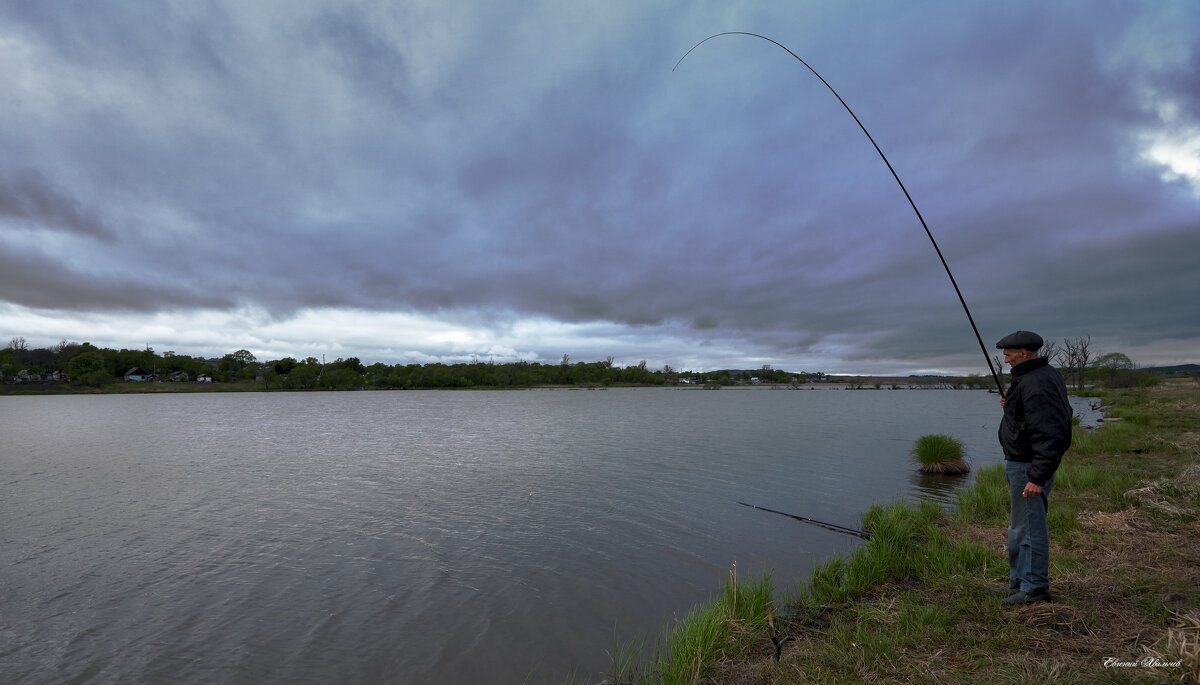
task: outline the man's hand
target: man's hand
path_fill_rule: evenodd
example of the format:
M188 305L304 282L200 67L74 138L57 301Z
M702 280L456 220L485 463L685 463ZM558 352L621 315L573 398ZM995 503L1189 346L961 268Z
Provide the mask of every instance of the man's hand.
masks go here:
M1022 495L1025 498L1030 498L1038 496L1043 492L1043 488L1031 482L1028 482L1023 490Z

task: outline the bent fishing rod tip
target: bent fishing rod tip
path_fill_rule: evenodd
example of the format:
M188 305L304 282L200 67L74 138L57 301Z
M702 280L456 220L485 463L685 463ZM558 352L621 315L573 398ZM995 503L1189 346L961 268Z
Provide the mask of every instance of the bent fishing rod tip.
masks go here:
M740 31L728 31L711 35L695 44L678 60L672 72L695 50L701 45L717 37L734 35L758 38L773 44L782 49L802 65L818 79L841 104L861 130L874 148L898 185L910 205L939 259L966 315L1001 397L1005 397L1005 390L963 295L945 257L914 200L895 169L879 145L863 123L832 85L807 62L783 44L762 34Z

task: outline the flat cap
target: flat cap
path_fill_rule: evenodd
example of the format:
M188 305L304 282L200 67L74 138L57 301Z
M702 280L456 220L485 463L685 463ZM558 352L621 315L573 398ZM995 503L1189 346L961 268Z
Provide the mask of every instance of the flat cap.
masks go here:
M1035 333L1027 331L1019 330L1004 337L995 344L998 349L1022 349L1034 351L1040 349L1043 345L1043 341L1042 337Z

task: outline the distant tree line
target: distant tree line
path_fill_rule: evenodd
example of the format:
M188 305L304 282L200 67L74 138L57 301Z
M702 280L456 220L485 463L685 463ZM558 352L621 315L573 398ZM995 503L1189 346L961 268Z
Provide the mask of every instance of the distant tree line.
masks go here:
M72 384L98 387L124 380L131 370L141 370L142 376L161 382L192 382L206 376L219 383L258 383L267 389L295 390L372 388L391 389L460 388L521 388L541 386L585 386L602 387L618 385L654 386L692 384L716 386L749 383L801 383L828 378L824 373L788 372L765 367L753 370L724 370L702 373L676 370L669 365L651 370L643 360L637 365L622 367L614 364L612 357L596 362L571 362L568 354L559 363L474 361L466 363L395 364L376 363L366 366L357 356L327 362L311 357L301 360L291 357L260 361L249 350L241 349L218 358L197 357L167 352L160 355L148 346L142 350L99 348L90 343L63 342L48 348L29 348L23 338L13 338L5 349L0 350L0 379L7 383L63 380Z
M565 353L559 363L474 361L461 363L395 364L376 363L366 366L356 356L327 363L312 357L301 360L291 357L261 361L245 348L212 358L155 352L150 346L140 350L103 348L64 340L48 348L31 348L22 337L14 337L0 353L0 382L11 383L56 381L98 387L123 380L133 368L154 380L165 382L193 382L202 377L221 383L257 383L267 389L293 390L370 388L393 389L456 388L521 388L541 386L583 386L602 387L618 385L654 386L692 384L714 387L753 383L794 384L831 380L826 373L788 372L767 366L751 370L731 369L707 372L678 371L669 365L650 370L644 360L637 365L621 367L611 357L596 362L573 362ZM1047 341L1041 352L1076 390L1093 383L1110 387L1131 387L1155 384L1161 376L1140 368L1123 352L1100 353L1093 347L1090 335ZM915 383L972 388L994 387L994 380L984 374L927 379ZM1003 385L1009 380L999 354L992 360ZM866 380L841 378L853 387L867 387ZM875 380L874 388L885 384Z

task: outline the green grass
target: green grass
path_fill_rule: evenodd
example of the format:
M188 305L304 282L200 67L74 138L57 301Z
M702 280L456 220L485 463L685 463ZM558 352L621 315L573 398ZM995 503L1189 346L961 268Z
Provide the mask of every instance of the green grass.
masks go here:
M919 464L923 473L966 473L969 469L963 459L965 455L965 449L963 443L950 435L940 434L929 434L918 437L910 451L910 455L915 463Z
M1090 503L1096 504L1097 500L1106 505L1103 509L1112 510L1123 508L1126 503L1124 493L1133 488L1146 475L1135 471L1113 469L1103 465L1084 463L1068 458L1063 462L1055 476L1052 491L1052 500L1057 496L1087 497Z
M657 663L656 669L660 677L659 682L671 684L698 682L715 660L718 645L726 639L728 628L721 603L717 603L695 608L670 632L664 658Z
M1080 529L1076 507L1071 504L1060 504L1051 497L1052 503L1047 512L1047 523L1050 534L1053 538L1057 539L1064 535L1068 535Z
M955 494L955 509L954 518L961 523L1002 524L1009 518L1009 492L1003 463L976 471L974 484L970 487L958 490Z
M643 640L622 641L618 634L614 633L614 645L612 650L607 653L610 660L610 668L605 681L614 684L636 682L639 677L640 663L645 650L645 644Z
M1123 508L1127 503L1124 493L1151 474L1141 470L1128 468L1114 468L1110 461L1097 458L1137 454L1133 452L1149 441L1145 427L1123 423L1110 423L1097 431L1074 428L1071 448L1065 456L1056 474L1052 490L1050 517L1052 524L1057 519L1063 530L1074 528L1067 522L1068 514L1054 511L1064 496L1082 497L1092 506L1109 511ZM1009 494L1003 463L977 470L973 486L956 491L954 519L961 523L1000 525L1007 521L1009 509Z
M775 590L774 584L769 574L744 582L737 581L736 567L731 572L720 596L709 604L693 608L686 617L675 625L666 636L660 655L653 667L654 682L670 685L700 682L709 674L715 663L732 649L731 644L737 642L736 635L749 632L760 633L767 628Z
M966 541L951 540L938 524L943 515L940 504L926 499L916 504L900 503L872 506L863 518L863 527L874 535L868 544L856 548L849 558L835 557L817 566L800 592L801 600L809 609L848 601L883 583L913 578L931 580L941 580L979 571L986 567L994 554L984 546Z
M1073 429L1071 445L1067 453L1067 458L1076 457L1109 456L1144 448L1139 444L1147 439L1149 432L1145 426L1129 422L1105 423L1100 430Z

